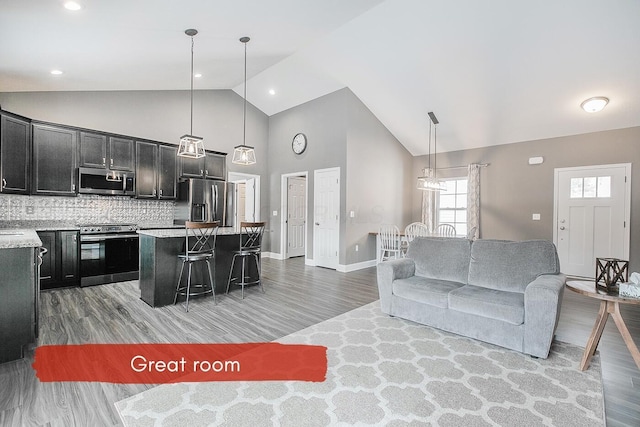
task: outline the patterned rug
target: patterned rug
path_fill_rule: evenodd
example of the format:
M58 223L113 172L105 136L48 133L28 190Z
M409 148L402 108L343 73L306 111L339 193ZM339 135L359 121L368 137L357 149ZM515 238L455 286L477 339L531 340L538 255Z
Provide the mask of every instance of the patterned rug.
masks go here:
M555 341L548 359L543 360L382 314L377 301L278 340L283 343L325 345L328 349L327 380L321 383L297 382L232 382L164 384L116 403L116 407L126 426L309 426L357 425L416 426L604 426L604 410L599 355L594 357L588 370L583 373L577 368L584 349Z

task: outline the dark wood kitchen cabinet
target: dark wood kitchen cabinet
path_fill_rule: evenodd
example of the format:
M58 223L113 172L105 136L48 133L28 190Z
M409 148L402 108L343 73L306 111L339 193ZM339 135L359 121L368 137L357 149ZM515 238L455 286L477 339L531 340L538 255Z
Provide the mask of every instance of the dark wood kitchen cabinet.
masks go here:
M179 160L179 174L181 178L193 178L226 179L226 154L222 153L212 152L207 151L204 158L195 159L180 157Z
M57 231L39 231L38 235L42 243L42 247L47 248L47 253L42 256L42 264L40 268L41 285L41 289L50 289L54 288L75 286L79 285L80 278L79 261L80 248L79 241L79 232L75 230L61 230Z
M173 146L159 145L159 166L160 170L158 178L158 199L175 199L177 191L177 147Z
M136 198L157 198L158 152L158 143L143 141L136 141Z
M42 124L32 124L33 148L33 172L32 193L48 195L76 195L77 146L78 132L74 129Z
M134 141L131 139L104 134L88 132L83 132L80 132L80 166L84 167L105 168L115 170L132 171L134 167Z
M27 247L23 248L10 248L0 249L0 268L2 272L0 279L0 364L24 357L26 345L35 342L37 335L37 324L36 320L37 312L37 254L38 248Z
M31 142L31 123L29 119L9 113L0 111L0 192L5 193L24 194L28 194L30 189L30 174L31 156L30 152Z

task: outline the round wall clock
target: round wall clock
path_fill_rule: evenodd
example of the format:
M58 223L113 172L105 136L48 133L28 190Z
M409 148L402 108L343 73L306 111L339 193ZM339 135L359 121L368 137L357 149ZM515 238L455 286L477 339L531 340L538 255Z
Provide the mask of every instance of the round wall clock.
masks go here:
M295 154L302 154L305 150L307 146L307 139L304 133L299 133L294 136L294 137L292 141L292 149Z

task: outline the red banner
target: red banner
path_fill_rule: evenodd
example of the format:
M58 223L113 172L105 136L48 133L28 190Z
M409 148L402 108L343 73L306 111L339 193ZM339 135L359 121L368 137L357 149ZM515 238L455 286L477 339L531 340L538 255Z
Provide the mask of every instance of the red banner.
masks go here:
M242 343L238 344L98 344L41 346L36 348L33 366L40 381L45 382L76 381L118 383L137 383L154 384L178 382L245 381L258 381L269 380L321 382L325 380L327 368L326 346L271 343Z

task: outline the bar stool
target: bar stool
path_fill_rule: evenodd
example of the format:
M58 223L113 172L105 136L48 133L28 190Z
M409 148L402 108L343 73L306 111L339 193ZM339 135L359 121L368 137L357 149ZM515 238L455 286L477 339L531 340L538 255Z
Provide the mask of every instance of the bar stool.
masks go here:
M215 278L215 261L213 264L213 274L210 260L215 258L215 246L219 222L193 222L187 221L185 224L185 252L178 255L182 262L180 273L177 284L174 299L174 306L180 294L186 296L186 310L188 313L189 305L189 297L194 296L212 294L216 304L214 276ZM205 262L209 279L209 283L204 283L204 274L202 284L192 284L192 268L193 264L198 262ZM185 264L188 264L188 268L187 281L186 285L181 285Z
M236 284L241 286L242 290L242 299L244 299L244 287L248 285L259 284L264 293L264 288L261 281L261 266L260 258L262 237L264 230L265 222L241 222L240 227L240 237L239 250L233 252L233 257L226 292L228 294L231 283L238 280ZM251 277L247 275L247 260L252 258L256 261L257 279L248 281ZM233 277L235 262L238 257L242 259L240 277Z

